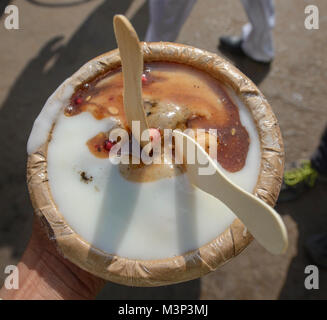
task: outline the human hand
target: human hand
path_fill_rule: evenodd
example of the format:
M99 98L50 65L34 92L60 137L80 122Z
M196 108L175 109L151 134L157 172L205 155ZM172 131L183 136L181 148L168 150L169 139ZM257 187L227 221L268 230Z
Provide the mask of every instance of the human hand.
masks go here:
M19 289L15 290L13 289L9 290L4 287L0 290L0 298L6 300L10 299L25 300L36 300L40 299L51 300L68 299L66 300L87 299L94 299L105 283L105 281L81 269L60 255L56 247L55 241L50 240L41 225L40 219L35 217L33 225L33 230L31 238L21 260L18 265L19 277Z

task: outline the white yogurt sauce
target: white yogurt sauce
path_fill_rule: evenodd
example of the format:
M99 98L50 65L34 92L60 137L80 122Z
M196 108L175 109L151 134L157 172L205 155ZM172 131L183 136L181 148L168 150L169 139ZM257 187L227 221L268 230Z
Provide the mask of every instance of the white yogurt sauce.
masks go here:
M48 148L48 175L51 192L56 205L74 231L91 244L106 252L133 259L158 259L172 257L200 247L213 240L231 224L235 216L225 205L213 197L190 185L186 175L163 179L154 182L136 183L125 180L119 173L119 168L106 159L97 158L91 154L85 142L102 131L108 131L115 123L110 119L96 120L88 111L72 117L67 117L62 113L58 116ZM257 131L249 111L237 98L232 98L239 107L241 121L249 133L250 143L246 164L242 170L236 173L230 173L221 168L231 180L246 190L251 192L255 187L260 167L260 144ZM80 173L84 171L94 179L88 183L82 182Z

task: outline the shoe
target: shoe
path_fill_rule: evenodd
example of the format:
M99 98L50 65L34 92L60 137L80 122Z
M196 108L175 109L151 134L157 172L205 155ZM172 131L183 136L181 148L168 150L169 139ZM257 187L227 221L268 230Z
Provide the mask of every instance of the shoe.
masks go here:
M233 54L236 54L242 56L246 56L242 48L242 42L243 42L241 38L236 36L224 36L219 38L219 46L220 48L229 52Z
M318 172L311 166L311 162L308 160L301 160L291 164L285 171L284 174L283 181L279 197L277 202L284 202L294 200L296 199L307 190L315 186L318 176Z
M219 42L218 49L224 52L224 51L230 54L235 55L241 57L246 57L253 61L257 63L266 65L270 65L271 61L265 62L256 60L246 54L242 48L242 45L243 41L241 37L235 36L223 36L219 38Z
M314 263L318 266L325 268L327 268L327 233L323 233L325 234L321 234L315 235L310 237L305 244L305 248L310 257Z

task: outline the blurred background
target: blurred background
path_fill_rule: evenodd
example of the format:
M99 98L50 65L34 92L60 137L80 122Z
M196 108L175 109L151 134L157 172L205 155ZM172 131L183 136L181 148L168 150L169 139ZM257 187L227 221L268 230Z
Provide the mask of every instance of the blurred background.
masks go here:
M149 21L148 1L143 0L20 0L12 1L0 0L0 7L0 228L0 287L5 279L4 269L6 265L18 263L30 236L33 211L29 199L25 181L26 143L34 121L48 97L60 83L91 58L116 47L112 24L113 15L119 13L128 16L143 41ZM274 30L275 60L269 65L262 65L246 60L226 56L256 83L269 101L279 121L285 143L286 159L288 163L301 158L309 158L319 143L319 139L327 121L326 82L327 66L327 2L323 0L276 0L276 26ZM272 256L254 241L243 253L215 272L200 279L177 285L155 288L131 288L108 283L97 299L322 299L327 299L327 270L320 269L320 290L306 290L304 286L304 268L311 263L304 249L304 243L307 237L316 233L327 232L327 185L319 184L296 201L278 205L277 209L284 219L289 232L290 246L285 256ZM187 44L220 54L217 48L218 38L223 35L239 34L247 18L239 0L198 0L175 42ZM320 15L320 30L306 30L304 26L304 8L310 4L317 5ZM20 30L8 30L4 27L5 9L10 3L19 7Z

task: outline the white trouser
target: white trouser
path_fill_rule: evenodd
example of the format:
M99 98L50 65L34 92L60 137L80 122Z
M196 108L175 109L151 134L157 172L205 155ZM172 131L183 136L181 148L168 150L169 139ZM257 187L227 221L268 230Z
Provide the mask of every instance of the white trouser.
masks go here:
M249 21L243 28L243 43L242 48L247 55L256 60L266 62L271 60L274 56L274 52L272 32L275 23L274 0L241 0L248 17ZM184 23L191 11L196 0L150 0L150 23L146 35L145 41L175 41Z
M274 56L273 36L272 33L275 23L274 0L241 0L250 22L243 26L243 32L242 37L243 39L242 48L245 53L252 58L259 61L268 62L272 60Z
M150 14L150 22L146 34L145 41L175 41L185 21L188 17L196 1L197 0L150 0L149 4Z

